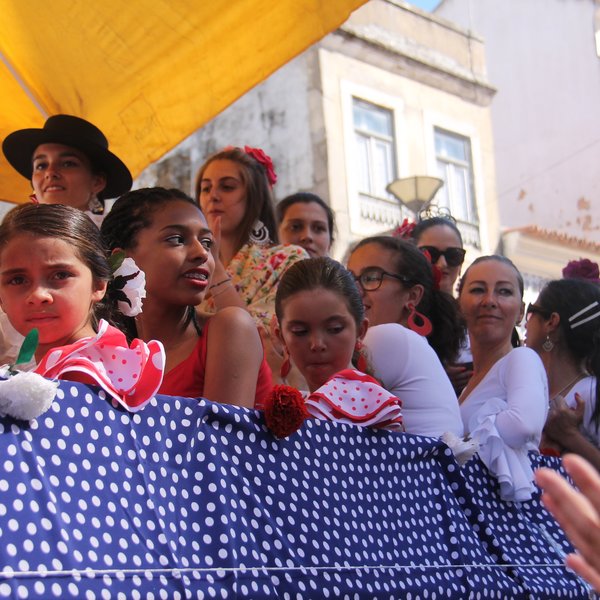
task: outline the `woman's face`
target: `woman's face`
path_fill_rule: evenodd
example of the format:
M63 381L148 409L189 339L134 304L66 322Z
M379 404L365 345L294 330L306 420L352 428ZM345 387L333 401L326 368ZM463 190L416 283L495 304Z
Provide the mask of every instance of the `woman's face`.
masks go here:
M106 178L101 175L94 174L89 160L84 153L74 148L60 144L49 143L38 146L33 155L32 186L38 202L45 204L63 204L83 211L88 209L90 199L100 193L106 186Z
M514 268L509 265L497 260L486 260L470 267L465 275L463 287L459 297L459 303L471 337L481 343L490 344L499 344L510 343L513 328L519 323L523 315L523 307L517 274Z
M330 290L319 288L297 292L282 302L282 315L279 331L279 335L289 353L291 360L298 368L306 380L311 392L317 389L336 373L347 368L352 368L351 361L357 340L362 338L366 332L368 323L365 319L359 329L349 310L345 298Z
M449 226L441 224L432 226L424 230L416 242L418 247L425 250L429 247L442 251L446 251L450 249L449 256L440 255L437 261L431 261L441 270L442 276L440 283L440 289L452 295L455 283L461 269L463 256L459 264L455 264L460 253L455 250L462 250L462 245L460 239L455 231ZM434 252L430 252L430 256L434 259Z
M331 233L329 229L327 214L323 208L316 202L302 202L298 201L288 207L279 226L278 230L280 241L284 243L298 245L306 249L311 258L327 256L331 245Z
M127 249L127 253L145 273L147 297L144 303L150 302L167 306L194 306L200 303L205 295L215 266L214 259L210 251L213 241L212 234L200 210L194 205L183 200L176 200L164 205L153 212L151 225L140 230L136 236L134 248Z
M411 299L410 289L407 289L401 281L392 277L384 276L378 289L366 292L357 280L357 284L361 293L366 315L371 326L387 323L399 323L405 325L409 311L407 306ZM395 252L376 243L368 243L356 249L351 255L348 261L348 268L353 274L355 278L359 278L364 271L374 267L393 274L400 275L397 271L397 257Z
M235 236L243 220L247 206L246 193L246 187L242 179L239 165L234 161L227 159L217 159L208 164L204 172L200 184L199 203L210 224L219 217L221 221L221 233L225 236Z

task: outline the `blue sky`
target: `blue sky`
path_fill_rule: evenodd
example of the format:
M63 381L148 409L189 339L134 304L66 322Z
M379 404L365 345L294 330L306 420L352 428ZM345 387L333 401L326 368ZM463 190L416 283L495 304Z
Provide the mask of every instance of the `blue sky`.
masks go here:
M430 11L436 7L439 4L440 0L406 0L410 3L424 10Z

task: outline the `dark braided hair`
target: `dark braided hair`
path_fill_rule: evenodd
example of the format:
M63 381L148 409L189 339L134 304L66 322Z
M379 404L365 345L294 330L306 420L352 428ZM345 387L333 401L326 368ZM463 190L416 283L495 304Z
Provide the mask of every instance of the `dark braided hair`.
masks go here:
M453 363L457 358L466 332L464 321L460 313L456 300L446 292L436 289L434 279L432 266L424 255L413 243L396 237L380 235L366 238L362 240L354 247L353 251L368 244L376 244L395 253L395 273L406 277L409 281L401 284L409 288L419 284L424 288L423 296L418 305L418 310L431 321L433 328L427 340L443 364Z
M562 279L552 281L546 284L540 293L537 304L550 314L556 312L560 316L558 344L570 355L587 369L596 379L596 398L592 418L598 432L600 425L600 316L573 328L571 324L592 315L600 310L600 285L580 279ZM577 319L570 323L568 318L594 303L598 301L598 306L594 307Z
M137 189L126 193L117 200L101 225L101 234L105 244L110 252L119 248L126 250L133 249L137 246L137 236L140 231L152 225L154 213L167 204L178 201L188 202L199 210L197 203L190 197L178 189L167 189L160 187ZM113 305L112 319L126 334L130 340L137 336L137 331L134 319L120 314ZM201 326L198 320L195 307L191 306L187 308L187 322L192 321L198 334L201 335Z

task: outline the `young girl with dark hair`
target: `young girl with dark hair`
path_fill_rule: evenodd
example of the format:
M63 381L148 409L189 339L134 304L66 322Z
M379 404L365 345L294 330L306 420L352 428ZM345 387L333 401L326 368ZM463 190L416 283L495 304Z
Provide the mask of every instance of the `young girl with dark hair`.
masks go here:
M327 256L299 261L285 273L278 288L276 298L276 311L278 322L276 333L284 347L287 357L296 365L308 384L309 393L305 403L310 415L323 419L402 431L401 401L382 388L374 378L364 372L367 367L361 354L362 340L368 326L362 302L351 274L340 264Z
M213 401L249 407L260 406L263 398L271 390L271 373L263 357L263 350L255 323L247 312L238 307L224 308L210 318L196 309L212 286L214 298L223 292L223 287L213 284L215 260L211 252L214 238L201 211L194 201L180 191L161 188L150 188L129 192L118 199L102 225L101 233L110 251L123 250L144 271L146 279L146 296L141 315L123 320L123 326L130 336L138 335L145 339L158 339L164 344L166 353L166 374L159 392L170 395L196 397L203 396Z
M38 363L35 372L50 378L58 378L98 384L116 400L131 410L138 410L155 394L162 379L164 363L164 351L161 344L155 341L145 344L140 340L132 340L131 348L122 333L98 317L107 314L103 304L107 290L117 283L113 278L99 230L82 211L65 206L28 204L17 207L9 212L0 226L0 304L16 330L24 336L36 329L40 339L34 358Z
M536 301L527 307L526 344L540 355L548 376L551 409L546 422L542 450L553 448L560 453L570 452L582 455L600 471L600 387L597 383L600 372L600 285L580 279L562 279L546 283Z

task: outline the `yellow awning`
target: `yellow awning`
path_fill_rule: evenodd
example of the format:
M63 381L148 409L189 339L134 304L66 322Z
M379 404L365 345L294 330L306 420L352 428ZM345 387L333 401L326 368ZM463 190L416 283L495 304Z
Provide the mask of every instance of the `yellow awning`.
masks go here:
M108 137L111 149L128 165L134 176L281 66L344 22L353 11L367 0L181 0L97 0L0 0L0 139L16 129L42 126L48 114L67 113L83 117L98 125ZM0 199L22 203L30 192L29 184L0 156Z

